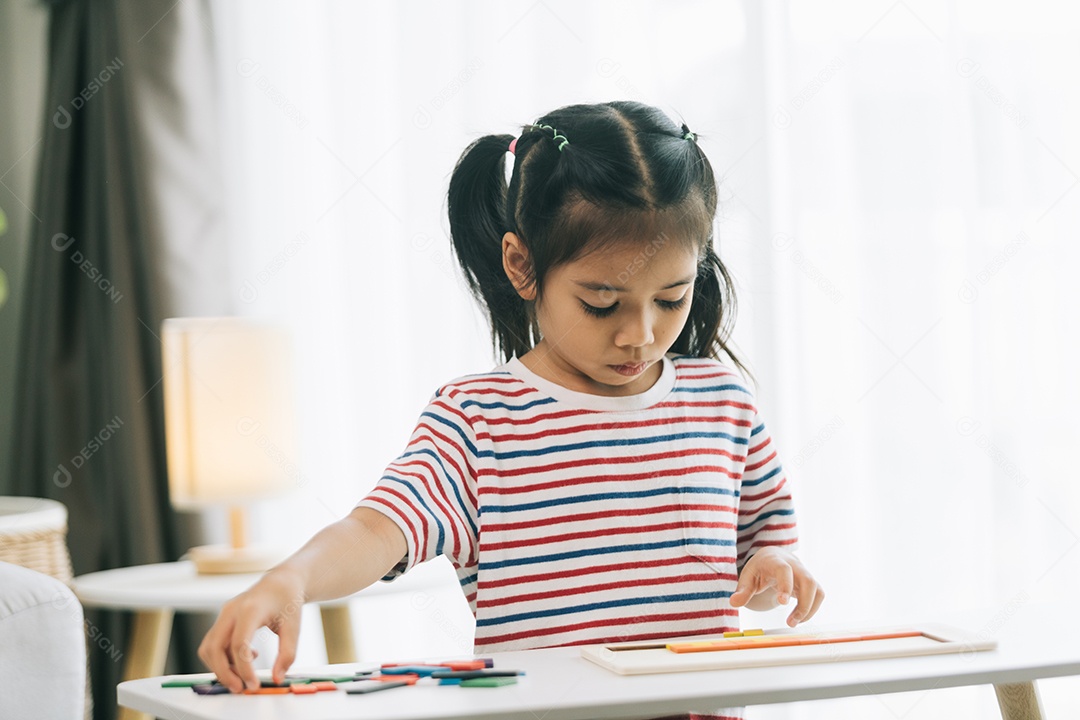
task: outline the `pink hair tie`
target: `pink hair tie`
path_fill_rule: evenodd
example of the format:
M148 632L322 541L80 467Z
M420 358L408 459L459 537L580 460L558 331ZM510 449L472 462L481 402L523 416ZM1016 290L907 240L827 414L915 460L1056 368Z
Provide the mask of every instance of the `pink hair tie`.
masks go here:
M516 149L517 138L515 137L510 143L508 149L509 152L516 155L515 149Z

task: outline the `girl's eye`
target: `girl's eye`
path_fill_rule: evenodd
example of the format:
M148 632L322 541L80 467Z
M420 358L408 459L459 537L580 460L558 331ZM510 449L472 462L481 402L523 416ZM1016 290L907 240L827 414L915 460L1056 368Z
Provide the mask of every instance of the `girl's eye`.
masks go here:
M587 313L595 317L607 317L613 314L620 303L617 302L605 307L597 307L581 301L582 308ZM687 301L687 296L685 295L676 301L656 300L657 304L662 308L666 310L675 311L683 307Z
M687 301L687 295L686 295L675 301L657 300L657 303L663 308L669 310L677 310L683 307Z
M609 316L614 312L618 305L618 302L606 307L597 307L581 301L581 304L584 311L589 314L596 317L605 317Z

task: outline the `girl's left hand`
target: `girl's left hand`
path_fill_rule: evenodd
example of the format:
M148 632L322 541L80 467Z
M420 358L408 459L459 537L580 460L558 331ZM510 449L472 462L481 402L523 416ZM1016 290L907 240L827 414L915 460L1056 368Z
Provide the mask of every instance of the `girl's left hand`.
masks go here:
M824 591L798 558L790 553L775 547L765 547L753 555L746 563L739 578L736 590L728 599L732 607L746 606L754 610L770 610L778 604L785 605L793 594L798 600L796 607L787 619L787 624L793 628L800 622L808 620L815 614L824 598Z

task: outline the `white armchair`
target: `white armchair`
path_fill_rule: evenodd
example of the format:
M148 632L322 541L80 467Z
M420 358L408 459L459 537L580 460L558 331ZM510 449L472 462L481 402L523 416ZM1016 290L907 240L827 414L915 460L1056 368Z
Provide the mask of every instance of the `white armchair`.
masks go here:
M0 561L0 673L5 690L0 695L0 718L40 718L52 720L80 720L84 717L86 672L86 654L82 607L67 585L42 573Z

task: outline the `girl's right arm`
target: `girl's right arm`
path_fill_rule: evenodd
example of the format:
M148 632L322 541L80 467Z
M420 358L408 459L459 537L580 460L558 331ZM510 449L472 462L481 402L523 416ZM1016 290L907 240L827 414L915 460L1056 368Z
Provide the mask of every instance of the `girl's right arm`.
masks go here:
M250 588L225 604L219 616L199 647L199 656L216 677L233 692L260 686L252 664L255 654L251 647L251 639L260 627L266 626L279 636L279 651L273 667L273 681L282 682L286 671L294 660L300 627L300 611L304 603L346 596L365 588L386 575L407 553L406 539L395 522L376 510L358 507L343 519L323 529L294 554L270 570Z

